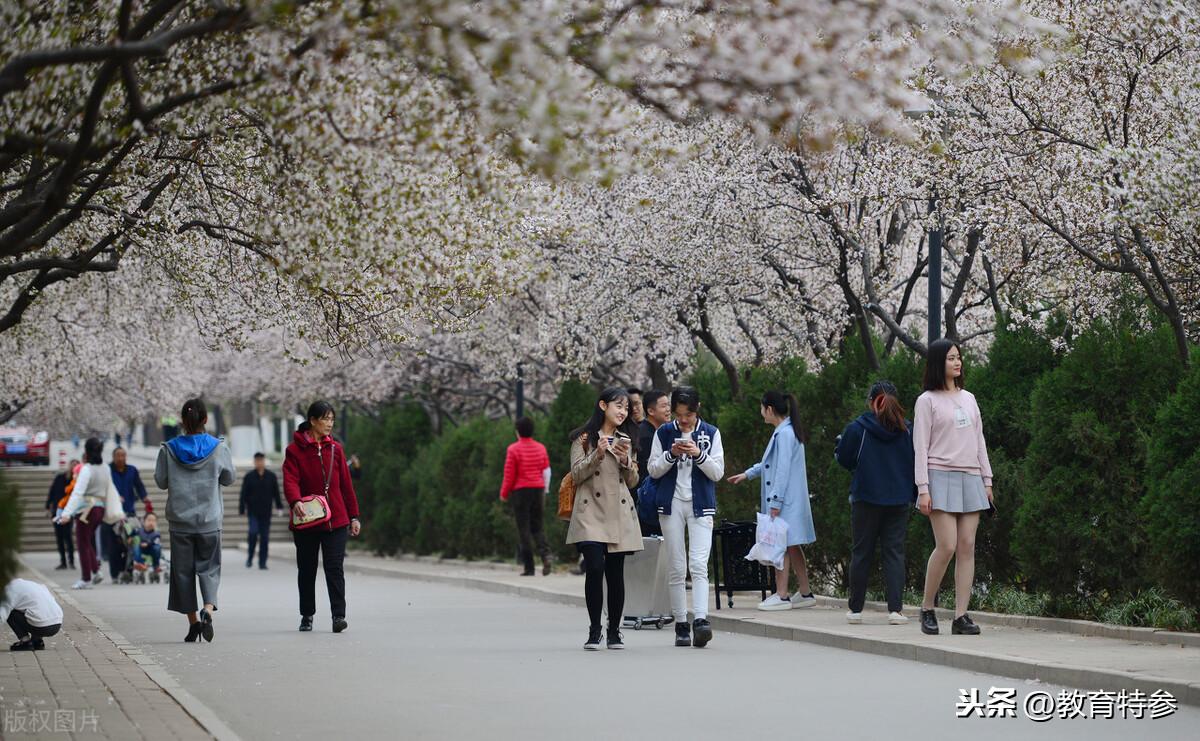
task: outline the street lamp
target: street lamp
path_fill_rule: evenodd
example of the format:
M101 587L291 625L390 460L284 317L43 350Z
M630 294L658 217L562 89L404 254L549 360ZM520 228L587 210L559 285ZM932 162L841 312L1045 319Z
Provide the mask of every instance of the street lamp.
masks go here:
M523 367L523 363L518 362L517 367L516 394L516 418L519 419L524 416L524 390Z
M944 232L940 212L936 184L933 184L928 200L928 213L936 217L928 230L927 235L929 252L928 273L928 310L927 345L941 337L941 319L942 257ZM933 114L933 108L904 110L904 116L915 119ZM945 129L942 133L945 139Z

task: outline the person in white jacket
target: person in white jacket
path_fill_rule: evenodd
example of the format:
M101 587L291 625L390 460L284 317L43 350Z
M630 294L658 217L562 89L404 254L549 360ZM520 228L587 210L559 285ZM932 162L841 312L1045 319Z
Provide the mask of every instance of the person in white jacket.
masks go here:
M96 532L103 522L108 487L112 484L110 469L102 463L103 442L94 437L87 440L84 447L84 464L80 469L71 494L57 522L61 524L68 524L77 515L76 532L81 578L72 586L76 589L87 589L103 580L100 573L101 563L96 550Z
M46 586L36 582L18 578L9 582L5 589L3 601L0 605L0 614L17 636L18 641L10 646L11 651L44 650L44 638L58 634L63 620L63 611Z
M713 637L707 616L708 600L708 561L711 548L716 506L715 485L724 475L723 447L719 429L699 418L700 401L698 392L692 387L680 387L673 390L670 402L676 420L660 427L655 433L648 465L650 475L654 480L654 496L665 545L669 555L668 589L676 628L676 646L704 647ZM693 610L694 619L689 629L687 618L686 577L689 570L692 578Z

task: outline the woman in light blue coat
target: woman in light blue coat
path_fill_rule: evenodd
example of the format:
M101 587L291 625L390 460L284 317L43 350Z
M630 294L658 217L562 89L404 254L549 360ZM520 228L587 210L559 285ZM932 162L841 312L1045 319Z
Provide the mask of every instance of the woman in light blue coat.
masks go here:
M760 409L764 422L776 427L762 460L742 473L729 477L729 482L737 484L749 479L761 478L760 511L773 517L781 517L787 524L787 548L783 569L776 571L776 591L757 607L762 610L782 610L812 606L817 603L810 589L806 561L801 546L815 542L816 538L811 512L805 462L805 436L800 422L798 404L794 396L777 391L768 391L763 396ZM799 590L788 597L788 563L797 576Z

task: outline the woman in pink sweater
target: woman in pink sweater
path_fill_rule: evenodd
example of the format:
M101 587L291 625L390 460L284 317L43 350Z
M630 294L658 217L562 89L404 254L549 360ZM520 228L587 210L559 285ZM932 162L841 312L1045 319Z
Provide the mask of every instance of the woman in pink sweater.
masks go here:
M930 520L935 540L935 547L928 560L921 616L922 632L936 635L939 630L934 608L938 590L950 560L955 558L955 610L951 633L976 635L980 632L967 613L973 583L975 536L981 513L992 507L992 472L988 458L980 411L973 395L963 389L962 355L959 346L953 340L941 339L929 345L923 385L925 390L916 402L914 423L915 481L918 492L917 506Z

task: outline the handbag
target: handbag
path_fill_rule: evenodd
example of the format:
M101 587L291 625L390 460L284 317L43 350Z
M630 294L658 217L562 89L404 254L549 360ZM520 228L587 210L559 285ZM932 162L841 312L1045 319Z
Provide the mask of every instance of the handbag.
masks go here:
M575 484L572 473L568 472L562 479L558 492L558 499L557 516L559 520L569 521L572 516L576 490ZM582 446L586 455L590 446L589 446L585 435Z
M569 521L572 517L575 494L575 486L572 474L569 471L562 479L558 492L558 499L557 516L560 520Z
M105 510L103 518L103 522L110 525L119 522L125 518L122 498L118 489L110 476L108 476L108 485L104 504Z
M637 513L640 521L649 525L658 525L657 488L657 481L651 477L647 475L636 491L637 499Z
M333 456L331 450L331 459L327 472L324 464L321 443L317 442L317 450L319 463L323 477L323 494L319 495L302 496L297 501L301 506L302 514L297 514L293 505L291 524L293 529L300 530L310 529L328 522L332 519L332 513L328 501L328 496L332 478L333 466Z

